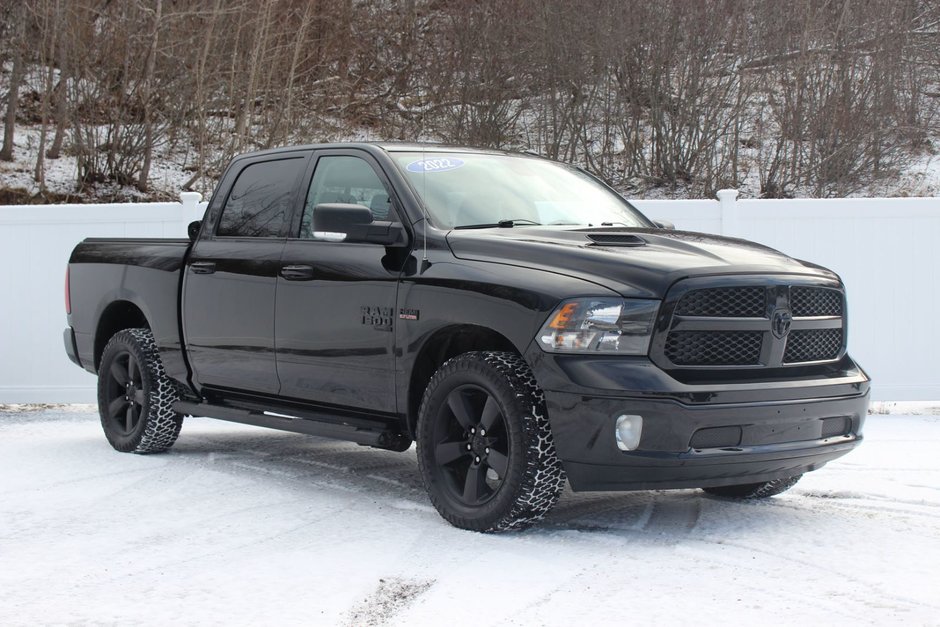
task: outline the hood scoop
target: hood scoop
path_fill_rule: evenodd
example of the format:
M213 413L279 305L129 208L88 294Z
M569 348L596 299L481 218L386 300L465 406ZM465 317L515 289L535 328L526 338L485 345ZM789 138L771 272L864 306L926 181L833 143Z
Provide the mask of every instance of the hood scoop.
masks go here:
M586 235L593 246L620 247L633 247L644 246L647 242L642 238L634 234L614 233L591 233Z

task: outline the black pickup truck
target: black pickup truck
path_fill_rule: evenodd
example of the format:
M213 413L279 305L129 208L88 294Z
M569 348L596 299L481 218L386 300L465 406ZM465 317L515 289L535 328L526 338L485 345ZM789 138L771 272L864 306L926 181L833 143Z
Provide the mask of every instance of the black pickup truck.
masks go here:
M100 419L107 439L119 451L149 453L167 450L178 436L184 415L206 416L405 451L415 441L419 466L431 500L444 518L458 527L486 531L518 529L540 520L557 500L567 479L574 491L697 488L728 498L759 498L781 493L801 477L858 445L868 404L869 379L847 354L845 286L833 272L747 241L673 230L651 221L606 185L579 169L531 155L427 145L333 144L278 149L238 156L224 174L201 221L190 224L190 239L87 239L74 248L67 271L65 348L73 362L98 375Z

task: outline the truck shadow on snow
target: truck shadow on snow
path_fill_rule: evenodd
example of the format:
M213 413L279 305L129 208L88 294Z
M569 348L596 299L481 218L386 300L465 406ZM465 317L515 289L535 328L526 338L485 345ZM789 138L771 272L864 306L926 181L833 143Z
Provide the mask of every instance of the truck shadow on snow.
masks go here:
M397 510L412 510L417 517L438 516L426 496L413 448L405 453L386 451L333 440L261 430L187 433L186 426L170 454L179 462L193 463L205 469L257 480L269 480L274 484L297 490L334 490L361 494L370 500ZM765 507L772 503L739 503L708 497L698 490L574 493L567 487L561 500L534 532L565 530L651 536L672 539L689 534L698 527L704 508L738 512L742 507L750 510L751 524L779 525L791 508Z

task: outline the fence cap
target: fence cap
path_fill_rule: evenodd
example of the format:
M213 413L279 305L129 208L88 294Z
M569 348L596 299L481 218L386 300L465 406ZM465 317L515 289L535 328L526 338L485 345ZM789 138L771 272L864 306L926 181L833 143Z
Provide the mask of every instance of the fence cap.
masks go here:
M202 194L198 192L184 191L179 194L181 204L198 204L202 199Z
M716 196L720 202L734 202L739 195L739 191L735 189L721 189L716 192Z

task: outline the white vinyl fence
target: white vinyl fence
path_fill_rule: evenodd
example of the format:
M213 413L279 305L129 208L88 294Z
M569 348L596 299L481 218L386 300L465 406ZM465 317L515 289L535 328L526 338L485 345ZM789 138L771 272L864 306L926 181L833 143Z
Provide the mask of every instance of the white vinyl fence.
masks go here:
M739 200L735 190L721 190L718 200L638 200L633 202L650 218L672 220L677 228L742 237L774 247L794 257L827 266L840 274L847 285L849 305L849 351L874 378L874 400L940 400L940 370L934 361L934 351L940 352L940 325L934 315L940 312L940 254L935 247L940 236L940 198ZM94 377L68 362L61 339L65 324L63 285L66 263L73 246L85 237L185 237L187 223L200 218L204 209L198 194L182 193L180 203L0 207L0 403L95 402Z
M67 324L64 301L65 270L72 250L77 243L87 237L186 237L188 223L202 217L205 207L200 194L183 192L180 203L0 206L0 403L42 403L95 402L95 377L73 364L65 354L62 333Z

